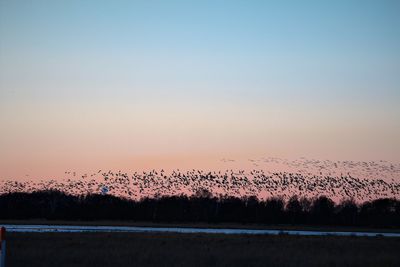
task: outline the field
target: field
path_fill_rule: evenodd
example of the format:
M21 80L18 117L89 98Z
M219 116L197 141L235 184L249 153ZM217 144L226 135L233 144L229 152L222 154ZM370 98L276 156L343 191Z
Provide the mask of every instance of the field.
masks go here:
M8 233L8 243L7 266L55 266L59 267L68 266L400 266L400 239L394 238L335 237L331 236L318 237L282 236L252 236L193 234L158 234L136 233L14 233Z

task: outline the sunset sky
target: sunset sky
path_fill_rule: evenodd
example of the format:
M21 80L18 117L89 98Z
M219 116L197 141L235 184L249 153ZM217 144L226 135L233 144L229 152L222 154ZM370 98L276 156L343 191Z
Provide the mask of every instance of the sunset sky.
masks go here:
M188 168L224 168L221 158L240 159L267 156L290 158L305 157L338 160L386 160L400 163L400 1L127 1L34 1L0 0L0 179L21 179L28 174L34 176L56 176L67 170L89 171L97 169Z

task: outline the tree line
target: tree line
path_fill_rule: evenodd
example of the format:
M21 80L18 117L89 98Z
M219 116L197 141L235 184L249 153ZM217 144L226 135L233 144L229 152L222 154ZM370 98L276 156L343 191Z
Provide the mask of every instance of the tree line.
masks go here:
M293 196L288 201L278 196L263 200L253 197L238 198L230 196L216 197L206 190L200 190L194 196L181 195L177 196L165 196L153 198L143 198L139 200L134 200L110 195L92 194L77 196L58 191L40 191L28 193L20 192L7 193L0 195L0 219L5 220L19 219L76 220L120 220L158 222L175 222L240 223L279 224L306 225L378 227L396 228L400 227L400 201L393 198L384 198L358 203L350 199L336 203L328 197L322 196L314 198L309 198Z

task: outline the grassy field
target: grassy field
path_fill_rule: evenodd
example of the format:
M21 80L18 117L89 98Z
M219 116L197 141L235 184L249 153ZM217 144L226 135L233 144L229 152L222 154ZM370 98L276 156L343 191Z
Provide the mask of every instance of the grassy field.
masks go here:
M8 243L7 266L55 266L59 267L70 266L400 266L400 239L394 238L337 237L327 236L319 237L283 236L248 236L226 235L192 234L107 233L8 233Z

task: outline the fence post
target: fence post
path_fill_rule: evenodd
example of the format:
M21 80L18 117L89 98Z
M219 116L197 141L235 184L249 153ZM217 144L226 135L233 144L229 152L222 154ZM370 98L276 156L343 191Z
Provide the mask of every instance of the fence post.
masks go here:
M0 267L5 267L6 248L6 231L5 227L1 227L0 232Z

